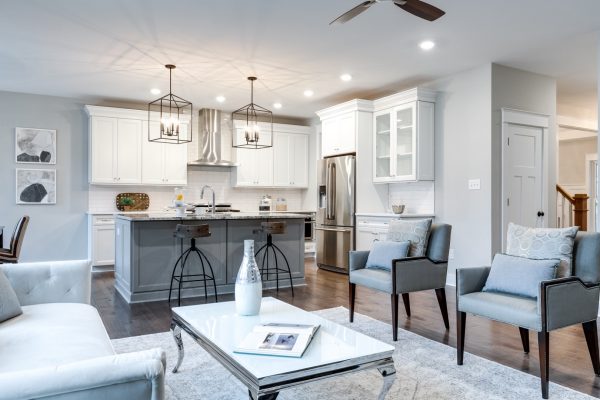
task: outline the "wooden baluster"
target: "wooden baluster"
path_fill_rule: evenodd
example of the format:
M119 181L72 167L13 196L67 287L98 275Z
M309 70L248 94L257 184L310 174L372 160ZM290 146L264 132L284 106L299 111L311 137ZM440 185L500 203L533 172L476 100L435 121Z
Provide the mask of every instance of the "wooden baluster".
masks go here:
M581 231L587 231L587 214L589 210L587 206L589 197L587 194L574 194L574 218L575 226L579 226Z

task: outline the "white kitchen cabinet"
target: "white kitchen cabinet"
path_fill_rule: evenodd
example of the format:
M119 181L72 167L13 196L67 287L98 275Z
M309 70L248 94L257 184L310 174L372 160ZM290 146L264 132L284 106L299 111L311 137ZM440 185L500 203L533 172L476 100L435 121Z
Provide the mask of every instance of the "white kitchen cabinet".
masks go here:
M273 153L274 186L281 187L294 187L303 188L308 187L308 135L283 133L275 133Z
M356 116L354 110L322 121L322 157L356 152Z
M434 179L434 103L423 101L412 101L392 107L374 113L373 146L373 182L380 183L432 180Z
M104 215L90 215L89 220L89 233L88 256L94 267L103 266L109 266L114 265L115 259L115 220L113 214L108 214Z
M273 187L273 147L268 148L249 149L245 148L237 148L234 150L236 161L238 165L235 169L235 187ZM243 136L243 130L237 129L238 138ZM263 137L270 138L270 134L262 133Z
M356 237L356 250L361 251L366 251L370 250L374 241L381 240L385 240L387 235L389 225L389 221L369 220L357 220Z
M94 106L86 106L86 111L90 117L89 130L89 180L90 184L131 185L187 185L187 145L148 142L148 115L146 111ZM159 129L159 121L152 116L151 129ZM189 121L182 121L180 127L186 134L189 127Z
M155 142L151 142L147 140L142 140L142 183L152 185L187 185L187 144L175 144ZM159 129L161 124L157 121L150 121L150 129ZM144 131L147 137L148 122L144 120ZM187 124L181 124L179 129L185 132L187 129Z

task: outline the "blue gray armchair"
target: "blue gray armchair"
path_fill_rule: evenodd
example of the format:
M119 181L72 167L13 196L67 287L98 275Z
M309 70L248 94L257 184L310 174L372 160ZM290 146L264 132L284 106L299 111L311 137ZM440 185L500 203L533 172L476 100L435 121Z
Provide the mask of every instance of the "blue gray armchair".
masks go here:
M458 269L456 274L457 312L457 363L462 366L464 352L466 317L467 313L473 314L513 325L519 328L524 352L529 353L529 329L538 332L541 386L543 399L548 399L549 373L549 331L577 324L582 324L595 375L600 375L600 363L596 320L598 312L600 289L600 234L579 232L574 243L572 276L541 282L537 299L506 294L482 291L490 271L490 267Z
M391 260L391 271L365 267L369 253L369 251L350 251L349 268L349 320L353 322L356 285L363 286L390 294L391 299L393 334L393 340L397 341L398 321L398 310L399 294L402 294L404 304L407 316L411 316L409 293L424 290L435 290L438 302L446 329L449 329L449 325L445 292L448 256L451 236L451 226L446 224L432 224L425 256Z

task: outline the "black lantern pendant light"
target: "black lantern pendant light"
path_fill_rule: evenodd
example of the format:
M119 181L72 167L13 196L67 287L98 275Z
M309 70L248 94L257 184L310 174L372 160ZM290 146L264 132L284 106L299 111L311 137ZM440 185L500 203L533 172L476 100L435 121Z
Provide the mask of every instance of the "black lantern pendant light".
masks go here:
M242 121L242 132L236 132L232 137L232 146L236 148L258 149L272 147L273 133L273 116L271 111L254 103L253 98L253 85L257 78L255 77L247 77L251 84L251 103L237 110L232 113L231 121L235 124L235 121Z
M192 142L192 126L191 119L193 111L192 107L192 103L172 93L172 71L177 66L170 64L164 65L169 71L169 93L166 95L148 104L148 141L155 142L177 144ZM184 128L184 123L188 128Z

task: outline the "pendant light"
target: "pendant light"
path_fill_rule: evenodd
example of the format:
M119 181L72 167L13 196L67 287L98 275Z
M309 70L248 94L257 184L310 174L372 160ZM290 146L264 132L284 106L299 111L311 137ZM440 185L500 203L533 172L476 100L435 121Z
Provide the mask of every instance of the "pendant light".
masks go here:
M191 117L193 112L192 103L172 93L172 72L177 66L168 63L165 67L169 70L169 93L166 95L148 104L148 141L155 142L177 144L188 143L192 141L192 128Z
M273 129L273 116L271 111L254 103L253 95L254 93L253 88L254 82L258 79L252 76L247 78L250 82L251 86L251 103L233 112L231 116L231 121L234 125L234 128L241 128L239 129L234 129L235 134L232 137L232 146L235 148L258 149L272 147ZM241 121L240 125L235 125L235 121Z

